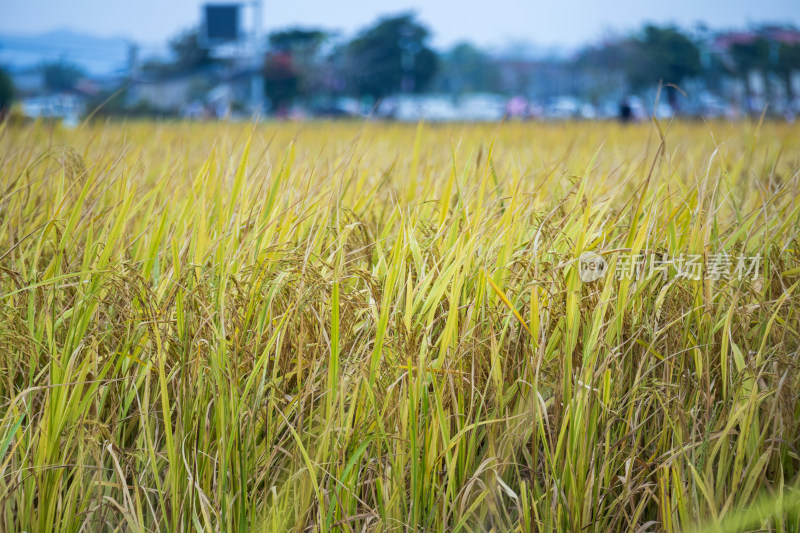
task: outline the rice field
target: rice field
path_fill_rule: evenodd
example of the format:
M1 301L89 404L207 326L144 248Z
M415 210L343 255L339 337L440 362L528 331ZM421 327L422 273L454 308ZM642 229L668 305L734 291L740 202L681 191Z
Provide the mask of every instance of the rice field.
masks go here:
M520 124L485 125L137 123L84 124L72 130L41 123L0 128L0 530L38 532L119 531L497 531L800 531L800 127L776 123Z

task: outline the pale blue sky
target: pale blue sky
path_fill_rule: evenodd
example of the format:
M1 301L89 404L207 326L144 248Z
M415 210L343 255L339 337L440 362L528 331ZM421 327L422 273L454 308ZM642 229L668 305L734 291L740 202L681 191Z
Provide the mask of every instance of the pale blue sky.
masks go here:
M624 31L639 26L643 21L676 22L688 27L701 20L714 27L739 27L762 21L800 23L800 0L663 0L656 2L637 0L373 0L292 0L288 1L266 0L263 9L263 28L268 31L289 25L321 26L341 30L346 36L374 20L378 15L414 9L435 34L434 44L444 46L465 38L482 45L497 46L513 41L527 41L543 46L569 47L598 38L609 31ZM0 33L37 33L59 28L69 28L101 36L124 36L146 43L159 44L180 29L198 24L201 2L196 0L3 0L0 9Z

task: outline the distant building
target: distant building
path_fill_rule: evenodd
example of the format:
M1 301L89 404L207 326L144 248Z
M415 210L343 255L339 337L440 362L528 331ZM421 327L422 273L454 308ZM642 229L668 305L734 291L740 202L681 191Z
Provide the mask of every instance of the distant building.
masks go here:
M79 118L85 114L86 110L86 98L76 93L58 93L45 96L37 96L24 99L21 104L22 112L27 116L33 118L45 118L64 119L67 123L72 125L77 124Z
M129 105L145 104L157 111L168 113L182 113L187 107L199 104L212 107L214 116L225 116L220 110L234 108L238 103L246 101L250 95L252 77L255 69L249 68L229 69L211 68L172 73L142 73L132 81L128 93Z
M154 75L143 75L133 81L129 90L129 104L146 104L156 110L164 112L177 112L184 106L201 96L209 84L206 73L198 71Z

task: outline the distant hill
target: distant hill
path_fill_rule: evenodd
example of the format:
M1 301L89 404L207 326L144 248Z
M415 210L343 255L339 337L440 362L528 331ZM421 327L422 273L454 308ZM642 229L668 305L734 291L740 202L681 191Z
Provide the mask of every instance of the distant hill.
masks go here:
M36 35L0 34L0 64L15 69L22 69L39 64L45 61L56 61L61 58L79 65L89 73L95 75L104 75L122 72L126 67L129 41L123 37L98 37L66 29L59 29Z

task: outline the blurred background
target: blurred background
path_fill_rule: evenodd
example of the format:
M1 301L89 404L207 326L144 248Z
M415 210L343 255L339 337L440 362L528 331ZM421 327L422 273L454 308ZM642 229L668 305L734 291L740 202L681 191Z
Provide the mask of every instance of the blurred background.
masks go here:
M676 1L653 4L620 0L550 4L539 1L497 0L490 2L431 0L421 4L400 0L317 2L272 0L240 2L180 0L127 2L86 0L6 0L0 8L0 117L30 118L51 117L73 125L88 117L153 117L213 120L370 118L405 121L459 121L599 119L631 121L674 116L738 119L761 116L793 122L800 109L800 9L795 0Z

